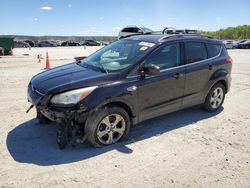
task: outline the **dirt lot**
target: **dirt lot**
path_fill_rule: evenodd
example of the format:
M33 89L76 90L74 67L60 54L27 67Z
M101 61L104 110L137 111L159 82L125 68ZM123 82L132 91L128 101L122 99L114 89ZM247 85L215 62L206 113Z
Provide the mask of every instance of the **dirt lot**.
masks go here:
M62 47L60 48L49 48L15 49L13 57L0 57L0 122L0 187L109 187L219 187L250 187L250 60L250 50L233 50L229 52L234 61L232 74L233 80L231 89L226 98L223 108L217 113L207 113L198 108L194 108L171 114L141 123L133 129L127 141L113 146L99 149L93 148L86 143L75 148L69 147L64 150L59 150L55 140L57 124L40 125L35 118L35 109L28 114L24 113L29 106L26 97L26 87L32 76L43 70L45 59L38 65L36 57L39 53L45 58L45 51L49 52L52 67L72 61L74 56L83 56L91 53L100 47L89 47L85 49L81 47ZM29 56L22 55L29 54Z

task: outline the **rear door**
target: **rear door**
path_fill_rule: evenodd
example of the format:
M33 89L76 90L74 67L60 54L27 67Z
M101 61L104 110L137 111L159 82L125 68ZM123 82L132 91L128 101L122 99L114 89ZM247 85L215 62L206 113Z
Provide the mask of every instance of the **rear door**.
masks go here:
M215 70L215 65L214 58L210 57L207 51L207 47L205 42L195 41L186 41L185 44L185 73L186 75L185 86L183 102L183 106L184 108L190 106L191 106L202 103L204 99L204 91L208 83L211 76Z
M145 64L152 64L156 65L160 67L160 74L152 76L147 75L143 78L139 79L137 87L138 101L139 121L141 121L164 114L180 109L181 104L184 90L184 83L185 79L184 72L184 68L181 64L181 44L177 42L164 45L155 51L146 59Z

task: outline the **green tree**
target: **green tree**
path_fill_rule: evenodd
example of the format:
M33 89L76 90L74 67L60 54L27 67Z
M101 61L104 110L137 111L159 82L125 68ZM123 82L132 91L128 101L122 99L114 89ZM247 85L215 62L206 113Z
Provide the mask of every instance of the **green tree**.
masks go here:
M217 31L214 32L204 31L201 32L202 34L210 36L221 39L250 39L250 25L241 25L243 26L229 27L225 29L221 29Z

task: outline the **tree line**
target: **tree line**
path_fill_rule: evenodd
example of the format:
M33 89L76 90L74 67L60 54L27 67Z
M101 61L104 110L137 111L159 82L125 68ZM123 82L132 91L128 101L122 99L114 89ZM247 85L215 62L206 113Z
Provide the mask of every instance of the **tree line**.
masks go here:
M224 39L250 39L250 25L241 25L243 26L229 27L225 29L221 29L217 31L214 32L202 31L202 34L210 36L217 38Z

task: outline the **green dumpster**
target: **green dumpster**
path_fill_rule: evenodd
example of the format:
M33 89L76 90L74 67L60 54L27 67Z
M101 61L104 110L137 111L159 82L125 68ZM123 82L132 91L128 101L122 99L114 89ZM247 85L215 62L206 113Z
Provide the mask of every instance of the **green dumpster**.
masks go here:
M3 48L4 50L4 55L10 55L11 47L13 50L14 46L14 38L6 37L0 37L0 48Z

